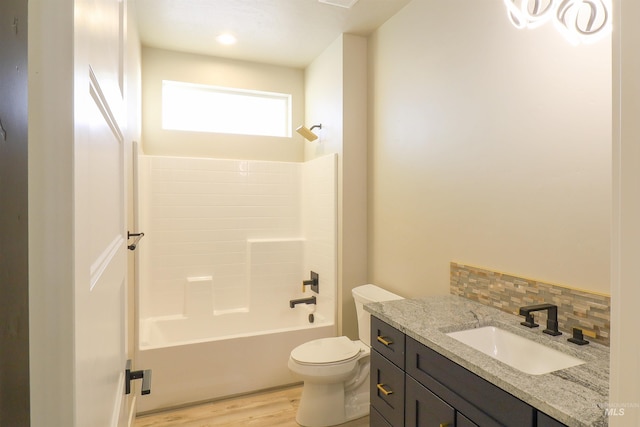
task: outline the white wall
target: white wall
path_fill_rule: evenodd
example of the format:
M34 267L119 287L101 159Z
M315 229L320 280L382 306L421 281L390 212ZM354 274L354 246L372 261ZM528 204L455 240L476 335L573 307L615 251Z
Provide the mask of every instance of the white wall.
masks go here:
M551 24L532 30L517 30L510 24L502 1L433 0L412 2L375 32L370 41L370 68L369 279L407 296L448 293L450 260L608 294L610 281L611 139L611 51L609 38L594 45L570 46Z
M344 34L334 41L305 71L306 124L310 126L321 123L323 127L318 133L319 139L313 142L305 142L305 158L309 159L329 153L338 153L338 268L339 310L338 319L341 334L357 338L357 320L351 291L354 287L366 283L367 205L366 199L367 177L367 116L367 39L359 36Z
M176 52L144 47L142 51L143 111L142 117L143 147L145 154L244 159L287 161L302 161L304 149L303 138L294 132L292 137L273 137L173 131L163 130L161 126L161 90L162 80L171 80L208 85L292 94L292 125L294 129L303 122L304 108L304 72L300 69L262 64Z
M317 311L335 321L337 312L338 290L337 235L338 222L337 211L337 155L330 154L307 161L301 166L301 213L302 235L305 241L304 248L303 273L305 279L310 279L310 270L319 274L319 287ZM297 297L304 297L314 295L307 290L305 294L300 293Z

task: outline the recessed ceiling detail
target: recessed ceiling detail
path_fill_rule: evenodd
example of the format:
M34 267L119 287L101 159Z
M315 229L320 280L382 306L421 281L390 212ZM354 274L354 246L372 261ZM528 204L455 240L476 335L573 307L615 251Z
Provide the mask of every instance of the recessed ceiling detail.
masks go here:
M350 8L354 6L358 1L359 0L317 0L321 3L346 8Z
M132 0L136 8L136 15L141 41L144 46L181 52L299 68L305 68L342 34L346 33L366 37L411 1L409 0L359 0L353 8L332 7L315 0ZM223 32L231 32L239 41L232 48L212 41ZM353 3L353 0L325 0L344 4Z

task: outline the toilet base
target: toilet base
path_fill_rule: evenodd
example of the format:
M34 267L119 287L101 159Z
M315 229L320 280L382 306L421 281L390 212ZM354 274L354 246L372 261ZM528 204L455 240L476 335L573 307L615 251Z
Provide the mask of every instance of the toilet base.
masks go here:
M299 406L296 416L296 422L303 427L328 427L344 423L368 415L369 411L369 395L368 391L361 391L358 393L348 392L345 400L345 392L344 383L332 384L316 384L305 382L303 388Z

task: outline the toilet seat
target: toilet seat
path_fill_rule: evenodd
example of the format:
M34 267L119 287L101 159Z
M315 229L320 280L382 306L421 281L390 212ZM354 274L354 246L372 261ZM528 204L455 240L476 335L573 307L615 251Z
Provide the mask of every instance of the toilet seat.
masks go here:
M339 337L335 337L319 339L307 342L293 349L291 353L291 359L302 365L327 365L347 362L357 358L361 351L361 347L347 337L343 336Z

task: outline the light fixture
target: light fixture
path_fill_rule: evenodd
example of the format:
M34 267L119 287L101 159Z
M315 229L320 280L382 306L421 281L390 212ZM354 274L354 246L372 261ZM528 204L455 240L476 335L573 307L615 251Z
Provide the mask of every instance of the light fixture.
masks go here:
M611 33L611 0L504 0L509 19L516 28L535 28L549 21L553 21L555 27L567 40L576 45L580 43L594 43Z
M317 128L322 129L322 125L320 124L316 124L318 125L313 125L310 129L305 127L304 125L300 126L295 130L306 139L311 142L315 141L318 137L317 135L313 133L313 129Z
M237 38L233 35L229 33L222 33L216 37L217 42L223 45L232 45L236 43L237 42Z

